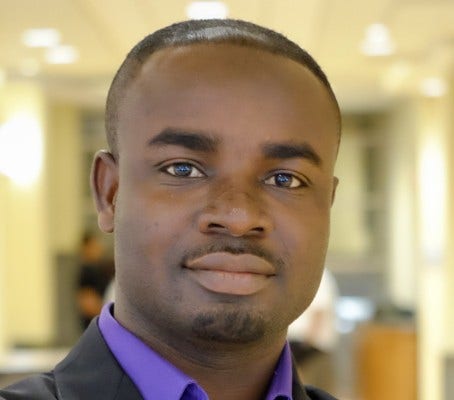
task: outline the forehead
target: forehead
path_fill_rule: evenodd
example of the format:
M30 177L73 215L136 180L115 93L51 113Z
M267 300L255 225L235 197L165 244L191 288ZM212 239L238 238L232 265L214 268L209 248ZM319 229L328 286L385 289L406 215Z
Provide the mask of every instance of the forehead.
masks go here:
M290 135L329 136L337 142L338 123L335 107L326 87L306 67L286 57L255 48L231 44L210 43L165 48L154 53L144 64L139 74L126 90L119 108L118 128L120 149L128 143L137 139L131 128L140 136L143 129L147 130L149 136L167 127L189 128L214 132L226 138L235 136L235 132L247 135L260 130L262 139L268 137L274 141L284 132Z
M249 81L254 84L259 82L275 88L280 85L283 89L287 89L287 96L298 90L312 91L306 95L315 95L316 90L324 97L329 98L328 91L317 77L305 66L291 59L279 54L274 54L268 51L255 47L230 43L197 43L188 45L164 48L153 53L144 63L136 81L139 86L145 83L149 84L162 79L170 78L176 85L187 84L189 79L193 84L201 83L214 85L223 80L230 81L235 80L236 84Z

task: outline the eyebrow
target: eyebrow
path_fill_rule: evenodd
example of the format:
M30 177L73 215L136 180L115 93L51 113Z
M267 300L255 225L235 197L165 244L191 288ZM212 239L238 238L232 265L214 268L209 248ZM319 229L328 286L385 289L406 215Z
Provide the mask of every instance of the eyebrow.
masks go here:
M153 146L157 146L174 145L183 147L193 151L208 152L214 152L217 150L219 141L206 133L174 128L166 128L148 142L148 145Z
M187 130L178 128L165 128L156 136L149 140L148 145L153 146L159 146L174 145L183 147L193 151L197 151L209 153L213 153L217 151L219 144L219 140L204 132ZM306 159L316 166L321 166L322 162L321 158L313 148L312 146L305 142L301 143L268 143L264 145L262 150L265 157L273 159L282 159L301 158Z
M321 158L313 148L312 146L305 142L296 144L294 143L271 143L263 145L263 152L265 157L269 158L280 159L301 158L306 159L316 166L321 166L322 162Z

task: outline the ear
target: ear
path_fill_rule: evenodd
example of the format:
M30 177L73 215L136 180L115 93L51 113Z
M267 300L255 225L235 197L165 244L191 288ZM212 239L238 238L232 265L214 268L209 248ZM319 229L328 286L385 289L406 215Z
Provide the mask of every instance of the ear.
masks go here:
M339 183L339 179L337 177L333 177L333 184L331 200L331 205L333 205L335 198L336 191Z
M114 231L114 224L115 204L117 193L119 177L118 176L118 167L113 155L109 152L104 150L100 150L95 155L92 167L91 176L91 184L92 194L94 198L98 214L98 226L103 232L110 233Z

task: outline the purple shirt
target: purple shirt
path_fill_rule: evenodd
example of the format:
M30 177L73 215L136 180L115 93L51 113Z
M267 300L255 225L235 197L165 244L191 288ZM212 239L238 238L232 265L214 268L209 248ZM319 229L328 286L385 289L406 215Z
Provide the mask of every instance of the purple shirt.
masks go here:
M137 387L145 400L165 399L170 400L208 400L207 394L195 381L159 355L133 334L117 322L111 314L111 304L103 307L98 323L102 336L118 362ZM292 400L292 366L290 350L287 342L282 352L267 395L264 400Z

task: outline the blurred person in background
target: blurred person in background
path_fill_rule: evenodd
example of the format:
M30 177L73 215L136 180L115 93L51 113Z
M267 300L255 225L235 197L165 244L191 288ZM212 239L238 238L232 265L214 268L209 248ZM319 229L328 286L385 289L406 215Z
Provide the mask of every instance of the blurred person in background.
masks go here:
M228 20L195 20L174 24L147 36L131 50L114 78L107 98L106 123L109 151L98 151L93 164L92 185L101 230L115 234L115 303L104 306L99 317L94 319L70 354L49 373L36 375L0 391L0 397L9 400L57 399L276 400L333 400L332 396L319 389L302 385L295 370L287 337L287 328L310 304L320 284L329 237L330 213L337 184L334 169L340 137L340 110L327 78L313 58L299 46L274 31L244 21Z
M76 294L77 305L81 326L85 331L92 319L100 313L103 305L103 298L107 287L112 277L113 269L109 264L108 260L104 256L104 248L99 238L91 232L86 232L83 236L81 243L80 254L80 269L78 275Z
M338 287L335 278L331 272L325 268L322 277L320 285L314 299L308 308L289 326L288 333L288 339L299 370L304 381L332 390L335 385L333 354L338 343L339 335L336 324L337 319L336 314L336 302L339 296Z

